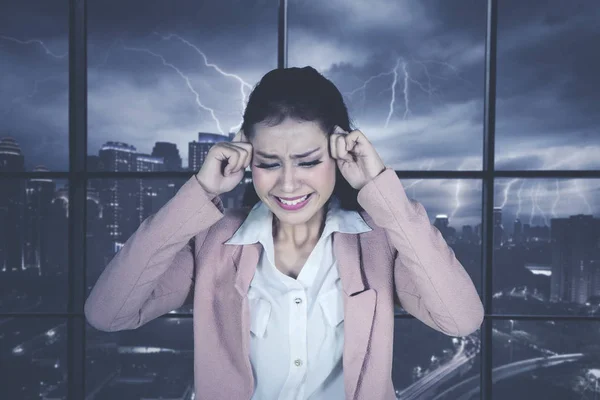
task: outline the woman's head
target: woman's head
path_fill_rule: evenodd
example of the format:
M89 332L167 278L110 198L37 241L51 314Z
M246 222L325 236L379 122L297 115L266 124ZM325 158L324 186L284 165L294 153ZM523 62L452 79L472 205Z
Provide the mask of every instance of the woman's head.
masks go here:
M306 222L329 201L332 194L339 198L342 209L361 210L356 200L357 191L351 187L343 177L330 153L329 138L336 124L346 131L352 131L349 116L341 94L334 84L311 67L272 70L264 76L251 93L246 107L242 129L253 146L252 172L253 186L249 185L244 196L244 205L250 206L261 200L272 210L277 217L291 224ZM294 197L311 194L306 205L300 211L288 212L281 206L276 197ZM301 158L293 157L313 150L311 154Z

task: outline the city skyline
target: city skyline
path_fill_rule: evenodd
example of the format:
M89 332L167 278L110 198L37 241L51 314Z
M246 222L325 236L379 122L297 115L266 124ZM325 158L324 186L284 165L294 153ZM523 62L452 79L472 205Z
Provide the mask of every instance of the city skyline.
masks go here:
M340 88L356 126L371 139L387 166L400 170L481 170L483 144L485 4L462 0L455 8L441 2L407 3L379 1L386 13L377 12L358 2L337 2L328 6L290 0L288 66L312 65ZM188 144L200 132L226 135L240 126L243 107L251 90L263 74L276 67L277 35L277 2L252 1L243 7L236 1L200 4L183 1L177 9L164 9L157 5L145 5L146 13L141 17L135 13L136 2L108 3L121 11L109 15L93 2L88 5L88 154L96 156L106 141L124 142L149 155L155 142L162 141L177 144L184 167L188 162ZM582 2L571 9L554 0L552 7L525 7L514 0L499 4L495 158L497 170L600 169L599 114L591 111L599 92L592 89L599 78L593 72L600 58L583 44L599 30L594 23L600 11ZM14 136L27 155L27 171L42 163L52 171L66 171L68 156L67 9L32 2L48 13L34 30L15 24L15 18L6 20L0 33L0 51L9 73L0 78L0 111L0 136ZM549 218L573 214L600 215L599 179L506 179L496 180L494 206L502 206L509 221L517 219L533 225L547 225ZM449 214L457 225L475 224L481 217L481 182L475 179L407 181L407 193L428 205L433 214ZM17 15L29 15L17 4L9 4ZM564 50L570 57L557 57Z
M580 215L599 216L592 207L598 208L597 202L590 204L585 193L578 187L579 179L543 179L539 178L521 179L497 178L495 188L495 202L494 207L502 210L502 224L512 235L517 219L523 225L534 227L550 227L549 219ZM451 225L459 231L466 226L477 227L481 218L481 208L478 202L481 196L481 184L479 180L429 178L425 179L401 179L409 196L425 204L432 223L439 216L445 216L453 221ZM151 161L152 155L139 152L135 146L124 142L104 142L97 154L88 154L88 171L102 171L89 163L105 148L111 148L115 145L122 146L133 153L148 157L145 164ZM462 184L472 181L477 193L471 193L472 206L461 205L457 193ZM210 139L222 135L205 132L198 132L198 137L188 144L189 148L202 142L209 146L213 143ZM451 207L439 202L440 187L452 185L446 198L455 200ZM125 170L129 172L168 171L193 171L184 167L182 160L182 168L178 170L162 167ZM511 186L517 181L521 181L516 202L507 197ZM558 191L559 181L565 181L574 185L568 190ZM526 194L520 193L527 182L533 182L531 186L535 185L535 189L530 188ZM167 142L158 142L153 145L155 150L158 143L172 145L180 156L181 153L175 144ZM38 165L33 169L37 172L48 171L47 167ZM203 158L201 151L196 157L196 165L200 166ZM462 209L469 209L468 215L455 216ZM560 200L568 206L560 210L556 210ZM232 131L229 135L223 136L222 140L230 140L234 133ZM540 186L545 183L544 194L539 194ZM0 137L0 152L2 152L2 143L4 138ZM104 171L116 172L120 170L104 169ZM600 190L600 182L596 179L598 186L596 190ZM417 191L418 186L428 186ZM452 192L453 188L457 191L453 196ZM578 207L572 207L578 201ZM420 192L428 194L420 196ZM564 198L571 195L570 200ZM158 164L157 159L153 163ZM497 183L507 181L503 184Z
M433 227L442 235L482 296L486 311L483 328L465 337L449 337L410 317L400 304L393 309L394 339L391 376L397 398L439 400L493 398L578 399L600 395L600 209L600 115L595 108L600 99L600 55L591 45L600 35L600 8L590 1L426 0L416 2L389 0L249 0L146 2L141 0L90 2L26 0L19 2L0 1L0 327L0 391L12 398L57 400L165 398L193 400L194 309L191 295L185 304L134 330L101 333L86 322L83 302L105 268L141 223L160 209L201 165L213 141L229 138L239 129L249 93L262 76L282 62L285 67L313 66L340 89L354 127L366 133L387 166L398 171L421 171L419 178L401 179L408 198L423 204ZM485 141L494 158L493 201L483 207L483 179L446 179L438 171L482 171ZM87 174L69 173L69 144L85 143L75 165L87 158ZM225 208L238 207L242 199L241 186L221 196ZM517 170L549 178L498 178L494 173ZM281 33L279 5L284 4L286 33ZM553 178L552 171L571 171L568 178ZM76 189L69 195L70 177Z

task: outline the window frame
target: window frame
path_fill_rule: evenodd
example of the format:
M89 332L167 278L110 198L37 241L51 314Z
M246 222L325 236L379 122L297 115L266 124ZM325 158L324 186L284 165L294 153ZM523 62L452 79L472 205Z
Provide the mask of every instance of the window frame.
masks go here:
M86 187L89 180L107 178L188 178L190 173L185 171L145 172L88 172L86 167L87 153L87 0L69 0L69 172L0 172L0 178L12 178L29 179L42 177L67 180L69 184L69 209L68 232L69 253L68 270L68 299L66 312L48 313L0 312L0 317L31 318L65 318L67 322L67 381L68 399L80 399L85 397L86 344L86 323L83 309L86 297ZM600 170L521 170L495 171L495 130L498 0L487 0L486 14L483 143L483 169L479 171L420 171L416 170L396 171L399 178L462 179L479 179L482 183L482 237L481 264L483 269L480 285L485 314L481 329L480 398L489 400L492 396L492 327L495 320L519 320L600 321L600 316L497 314L492 314L493 222L494 194L494 181L504 178L600 178ZM288 59L288 0L279 0L278 14L277 68L286 68ZM166 315L159 318L191 318L192 314L183 313ZM396 315L395 318L415 318L410 315ZM246 177L251 177L251 173L246 171Z

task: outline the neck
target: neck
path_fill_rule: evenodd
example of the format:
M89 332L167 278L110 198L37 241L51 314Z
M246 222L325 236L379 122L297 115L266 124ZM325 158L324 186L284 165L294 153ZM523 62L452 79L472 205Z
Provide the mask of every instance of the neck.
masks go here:
M297 248L303 248L304 246L316 244L321 235L324 228L325 216L325 207L323 207L306 223L293 225L282 222L273 215L273 237L274 243L286 246L287 245Z

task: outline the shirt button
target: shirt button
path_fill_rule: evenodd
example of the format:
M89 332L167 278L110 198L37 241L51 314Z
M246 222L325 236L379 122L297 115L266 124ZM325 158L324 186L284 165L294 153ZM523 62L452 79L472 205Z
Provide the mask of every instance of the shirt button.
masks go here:
M295 365L299 367L300 366L302 365L302 360L300 359L296 359L294 362Z
M300 298L295 298L295 300L294 300L296 304L298 304L302 303L302 299Z

